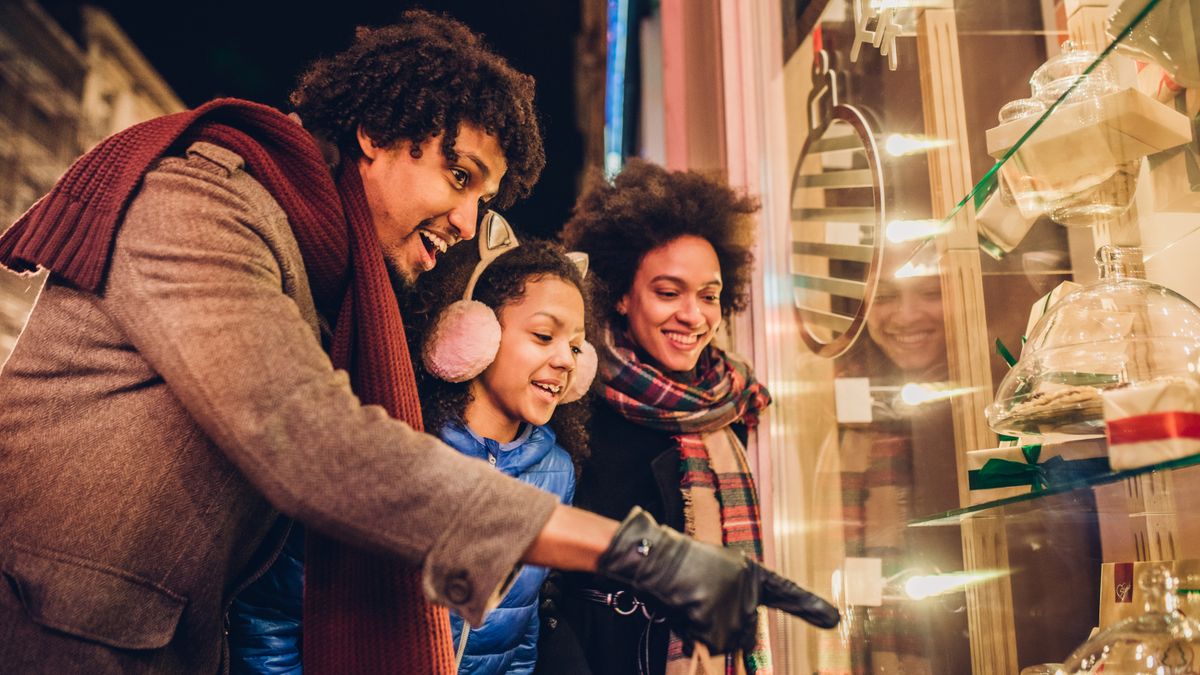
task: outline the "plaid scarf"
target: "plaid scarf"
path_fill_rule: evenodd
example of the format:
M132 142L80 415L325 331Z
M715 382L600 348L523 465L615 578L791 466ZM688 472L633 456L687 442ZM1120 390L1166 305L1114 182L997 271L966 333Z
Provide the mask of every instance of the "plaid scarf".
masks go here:
M19 271L44 267L53 271L56 279L101 294L120 223L144 176L159 158L179 152L201 140L229 149L244 158L247 172L262 184L283 209L296 238L317 308L335 327L331 358L335 367L349 371L354 391L364 402L381 405L393 416L421 430L421 412L402 320L380 249L358 171L344 164L336 183L311 135L293 120L267 106L235 99L218 99L195 109L150 120L113 135L75 162L47 195L0 237L0 264ZM305 674L453 674L454 666L447 609L430 604L422 593L420 569L384 556L363 552L312 532L307 539L303 653Z
M681 461L681 490L684 501L686 533L700 540L734 549L761 561L762 539L757 493L744 449L729 425L741 421L751 429L757 426L759 413L771 402L769 393L741 359L710 345L700 356L692 383L677 382L650 364L640 361L629 335L609 334L601 356L596 389L614 409L636 424L669 432L678 445ZM681 640L673 633L668 650L667 673L703 673L707 675L734 675L741 673L768 675L772 672L764 615L760 609L758 646L749 653L712 658L700 644L691 658L683 654Z

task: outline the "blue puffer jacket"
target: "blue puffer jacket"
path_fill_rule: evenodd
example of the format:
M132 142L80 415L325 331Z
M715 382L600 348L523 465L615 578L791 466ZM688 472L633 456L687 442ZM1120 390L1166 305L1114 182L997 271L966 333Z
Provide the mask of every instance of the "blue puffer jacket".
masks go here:
M482 626L469 629L459 673L473 675L528 674L533 672L536 661L539 621L537 609L539 592L547 573L544 567L527 565L522 568L513 585L498 607L488 614ZM555 443L555 434L548 428L527 425L514 441L502 444L479 436L463 426L451 424L442 430L441 439L465 454L489 461L506 474L557 495L566 503L572 502L575 484L574 470L569 455ZM456 653L460 647L464 625L462 618L451 612L450 616Z
M303 585L303 528L297 523L277 560L266 573L238 595L231 608L229 634L232 672L236 674L301 675L301 624ZM480 627L469 630L460 673L475 675L533 673L539 624L537 610L539 590L547 573L544 567L524 566L506 596ZM480 437L461 425L450 425L442 430L442 440L465 454L491 462L507 474L558 495L566 504L571 502L575 485L574 469L566 451L556 445L554 433L548 428L526 425L516 440L503 444ZM464 620L451 612L451 623L457 652Z
M235 599L229 611L229 638L232 674L301 675L301 625L303 589L304 529L299 523L294 523L288 538L278 557L266 573L245 589Z

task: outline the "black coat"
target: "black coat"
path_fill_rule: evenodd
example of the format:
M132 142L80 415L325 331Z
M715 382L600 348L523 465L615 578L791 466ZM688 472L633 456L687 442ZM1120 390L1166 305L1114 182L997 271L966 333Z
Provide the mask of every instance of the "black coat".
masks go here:
M581 596L584 588L604 592L631 591L624 586L588 574L564 573L552 575L544 594L542 608L542 632L537 673L547 675L639 675L638 653L649 654L649 674L660 675L664 672L669 633L664 623L650 623L640 610L628 616L619 615L612 608ZM601 400L592 403L592 414L589 426L591 455L583 465L577 484L574 506L621 521L635 505L647 510L657 521L682 531L684 520L679 451L671 434L632 423ZM737 424L733 430L745 442L745 428Z

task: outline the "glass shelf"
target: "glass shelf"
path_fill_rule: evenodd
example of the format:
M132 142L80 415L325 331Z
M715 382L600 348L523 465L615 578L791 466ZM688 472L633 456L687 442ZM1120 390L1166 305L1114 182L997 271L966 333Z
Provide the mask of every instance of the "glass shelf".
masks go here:
M1036 663L1061 662L1098 622L1103 574L1119 561L1200 557L1200 455L1125 471L1110 471L1103 459L1050 471L1051 487L1034 493L1029 486L959 494L962 474L990 459L1018 458L999 450L981 415L1047 297L1065 281L1088 285L1097 277L1092 255L1100 244L1141 245L1150 280L1200 300L1200 281L1190 284L1187 258L1200 258L1200 180L1190 139L1200 99L1154 91L1167 66L1132 54L1182 2L1200 15L1200 0L1124 0L1120 7L1094 2L957 0L898 16L897 69L879 51L864 47L849 58L860 32L852 3L830 3L818 23L819 37L788 55L784 69L789 166L794 175L865 169L866 158L808 155L814 66L828 53L841 100L865 112L880 144L886 209L878 217L883 253L863 336L827 368L801 354L780 370L780 408L790 405L783 447L815 447L818 452L781 455L775 486L785 531L779 551L805 552L803 578L846 601L846 621L837 636L814 641L812 673L871 672L896 667L931 673L1014 672ZM818 195L792 189L790 230L841 244L865 231L853 211L817 223L802 209L851 209L861 187L826 188ZM861 273L861 260L816 260L780 246L768 274L782 306L793 299L785 272L820 263L829 278ZM1050 448L1041 454L1069 461L1107 455L1102 448ZM1031 116L997 115L1006 104L1040 95ZM811 405L826 405L832 388L834 426L812 424ZM971 227L998 243L992 253L974 253ZM784 308L767 328L772 339L791 330ZM1082 41L1090 53L1071 59L1067 39ZM833 309L848 303L829 293L817 299ZM804 480L806 498L791 502L795 480ZM963 585L925 597L928 589L951 582ZM1064 78L1080 72L1091 77L1078 84ZM1009 359L992 350L997 341L1007 347ZM882 577L881 595L866 593ZM1064 473L1086 465L1093 473Z
M1172 471L1188 467L1200 466L1200 454L1123 471L1110 471L1079 480L1059 483L1048 487L1043 490L982 503L914 519L907 524L910 527L958 526L964 519L983 515L991 515L986 512L1007 506L1032 502L1083 489L1109 484L1122 480L1156 472Z

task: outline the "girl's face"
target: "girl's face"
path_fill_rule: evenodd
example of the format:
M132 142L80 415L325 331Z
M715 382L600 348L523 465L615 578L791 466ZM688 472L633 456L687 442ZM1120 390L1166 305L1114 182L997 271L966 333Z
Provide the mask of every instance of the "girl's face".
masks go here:
M686 234L648 252L640 263L629 290L617 304L617 311L626 317L633 340L665 371L680 372L694 368L703 350L712 340L721 322L720 298L722 279L718 257L712 245L706 239Z
M548 276L526 282L523 297L505 305L497 312L502 331L498 353L492 364L469 384L472 399L466 411L467 422L475 432L504 443L515 438L522 421L539 426L547 423L568 388L585 335L583 297L576 286L558 277Z

